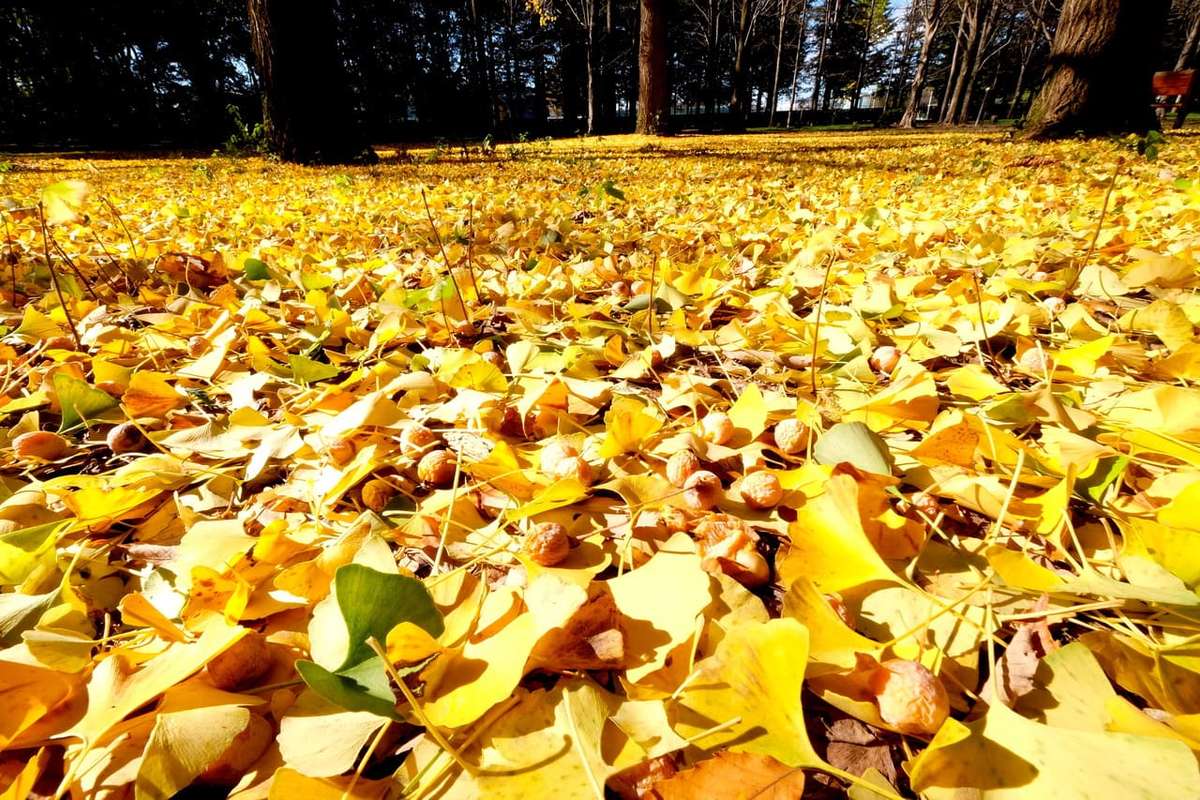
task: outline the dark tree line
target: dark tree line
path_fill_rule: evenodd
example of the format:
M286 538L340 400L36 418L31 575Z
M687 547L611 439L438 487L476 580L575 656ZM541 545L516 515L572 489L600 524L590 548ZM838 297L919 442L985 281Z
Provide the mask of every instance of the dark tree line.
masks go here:
M1200 45L1200 1L1162 0L204 0L67 0L58 3L12 2L0 6L0 144L135 146L150 144L217 146L235 127L231 107L247 122L265 118L275 151L298 160L343 160L361 154L367 141L611 132L624 130L717 129L841 122L912 125L930 122L961 124L1026 117L1041 132L1147 126L1149 71L1192 66Z

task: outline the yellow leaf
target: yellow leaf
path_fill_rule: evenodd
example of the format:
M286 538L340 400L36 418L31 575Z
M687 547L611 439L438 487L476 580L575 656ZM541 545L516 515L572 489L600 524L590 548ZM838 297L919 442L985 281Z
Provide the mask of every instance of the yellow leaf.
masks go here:
M588 597L583 589L544 574L534 580L525 593L525 601L530 610L519 613L496 631L483 635L478 629L462 647L442 653L425 672L427 682L424 712L434 724L447 727L458 727L474 722L494 706L510 696L525 673L526 665L533 648L546 632L562 626ZM515 599L510 593L494 592L486 598L479 618L486 621L494 613L509 613Z
M47 224L58 224L75 221L78 217L82 205L88 192L88 185L82 180L65 180L47 186L42 190L41 199L44 209L45 217Z
M466 388L483 392L504 393L508 388L508 381L496 366L486 361L478 354L466 349L444 351L437 375L438 379L455 388Z
M122 398L122 404L130 416L161 418L168 412L187 404L187 399L168 383L162 374L142 371L133 374Z
M1009 390L994 379L989 372L977 364L969 364L950 371L945 378L946 386L953 394L966 397L975 401L980 401Z
M174 643L160 654L140 665L134 665L123 655L117 654L100 661L94 670L88 687L89 701L86 714L69 732L92 743L131 713L203 667L213 658L247 633L247 629L218 621L209 626L195 643Z
M710 601L709 577L701 567L701 560L690 537L681 533L671 538L646 564L609 581L608 585L619 610L632 624L627 627L626 650L642 661L627 670L628 680L635 682L663 667L671 651L698 632L698 618Z
M935 421L930 431L922 441L912 452L913 456L922 460L941 461L969 468L974 465L976 452L981 436L964 417L961 411L954 409L942 413Z
M1085 377L1090 377L1094 375L1098 361L1105 356L1115 341L1115 336L1108 335L1076 347L1058 351L1052 355L1056 366L1069 368L1075 374Z
M64 675L55 671L9 661L0 661L0 705L5 711L0 717L0 749L5 747L22 732L38 721L67 698L73 686Z
M131 592L121 598L117 608L121 611L123 624L134 626L144 626L152 628L156 633L167 641L176 642L187 641L187 635L156 608L150 602L142 592Z
M738 440L753 441L765 430L768 417L768 408L763 395L757 385L749 384L728 412L728 416L739 431ZM748 431L748 436L739 432Z
M646 404L628 395L618 395L613 401L610 409L605 415L606 435L598 455L602 458L609 458L627 452L640 450L648 438L658 431L663 425L662 419Z
M1200 795L1200 776L1194 756L1185 744L1167 739L1083 730L1056 729L1024 718L1001 703L992 703L982 719L965 724L949 718L926 750L910 763L909 770L913 790L934 800L960 797L965 790L984 800L1000 800L1037 797L1126 798L1133 800L1182 800Z
M362 777L348 776L321 778L307 776L296 770L288 767L282 767L276 771L270 785L268 800L295 800L300 797L309 800L382 800L395 785L394 781L390 779L370 780Z
M807 629L796 620L783 618L741 627L729 632L713 655L698 663L678 699L676 731L695 745L711 752L726 746L730 751L766 755L792 767L817 767L824 763L809 742L801 702L802 687L808 654L809 638Z
M562 507L571 505L588 496L590 489L576 478L564 478L558 480L541 490L527 503L508 513L508 518L512 520L519 520Z
M1158 338L1173 352L1177 351L1194 340L1194 326L1182 309L1178 305L1162 299L1154 301L1145 307L1132 310L1123 315L1118 322L1121 330L1125 331L1150 333Z
M49 760L50 750L41 747L33 757L28 759L0 796L0 800L26 800L30 797L34 796L32 790Z
M436 639L423 628L411 622L399 622L388 634L386 640L386 650L389 660L397 664L411 664L422 660L440 651L441 648Z
M1022 552L1008 549L1001 545L991 545L985 552L988 562L1000 577L1009 585L1041 592L1053 591L1063 586L1063 579L1051 570L1036 563Z
M189 784L224 753L250 723L251 713L245 708L233 704L158 714L136 778L135 788L138 800L168 800Z
M1160 524L1170 527L1200 531L1200 480L1188 485L1164 506L1157 510L1157 520Z
M786 586L800 577L808 577L822 592L833 593L875 581L894 583L901 582L878 554L863 529L857 504L858 488L853 478L846 474L836 474L829 481L825 493L807 501L796 509L796 519L789 527L790 546L782 559L776 560L781 582Z
M1145 737L1156 737L1176 740L1182 742L1194 751L1200 751L1200 742L1176 730L1169 725L1151 717L1140 710L1126 699L1116 694L1105 699L1105 709L1109 714L1108 730L1115 732L1132 734Z

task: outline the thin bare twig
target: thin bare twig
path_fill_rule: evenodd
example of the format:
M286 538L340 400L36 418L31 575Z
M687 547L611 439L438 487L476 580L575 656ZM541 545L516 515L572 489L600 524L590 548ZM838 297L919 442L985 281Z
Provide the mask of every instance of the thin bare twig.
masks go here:
M7 213L3 214L7 244L6 259L10 266L11 279L12 285L12 303L15 308L16 306L17 289L16 282L16 257Z
M56 294L65 316L70 330L78 349L82 352L83 346L80 337L62 292L57 275L53 267L49 247L49 238L45 220L43 203L39 202L37 206L43 242L44 255Z
M1083 271L1090 262L1096 246L1107 212L1109 204L1117 179L1123 168L1123 163L1119 163L1110 178L1103 200L1099 218L1083 260L1060 296L1064 299L1074 290Z
M447 276L450 281L467 317L467 323L474 331L474 325L470 318L470 313L461 290L453 273L449 258L431 212L424 187L421 187L421 195L429 223L444 260Z
M113 215L124 232L130 244L133 257L136 259L140 257L138 253L136 243L129 230L125 224L121 215L117 208L107 196L100 197Z
M979 355L981 364L985 369L989 368L989 364L995 360L986 328L986 324L982 302L982 295L981 288L976 271L972 268L970 272L974 286L977 307L980 325L980 336L983 343L986 348L990 361L989 363L984 363L983 352L980 348Z
M817 357L819 346L819 336L824 304L829 280L835 258L831 252L825 270L817 308L812 355L810 367L812 393L815 400L817 394Z
M98 301L100 300L91 283L82 273L55 238L51 236L49 238L52 245L59 255L70 268L94 300Z
M476 297L477 302L482 302L482 297L476 279L475 272L473 266L473 247L475 236L473 220L474 212L474 200L472 199L469 205L468 232L467 266L469 274Z

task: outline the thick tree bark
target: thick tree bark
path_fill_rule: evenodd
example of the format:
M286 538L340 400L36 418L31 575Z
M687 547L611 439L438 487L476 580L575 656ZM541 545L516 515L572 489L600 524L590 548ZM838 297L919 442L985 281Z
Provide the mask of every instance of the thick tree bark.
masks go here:
M1151 107L1154 61L1168 11L1168 0L1065 0L1049 59L1047 76L1029 115L1028 136L1037 139L1059 138L1080 132L1093 135L1115 132L1142 132L1159 126Z
M263 95L264 122L272 150L284 160L300 163L341 163L374 158L374 154L354 123L342 62L337 50L333 4L328 0L247 0L251 39Z
M1187 36L1174 65L1174 70L1179 71L1192 67L1197 51L1197 46L1200 41L1200 10L1193 12L1194 15L1190 22Z
M662 135L668 133L669 119L667 80L667 43L666 14L663 8L664 0L640 0L638 96L636 130L639 134Z
M904 112L898 126L905 129L914 127L917 114L919 110L920 96L923 89L933 42L937 35L944 9L941 0L928 0L925 6L923 16L924 29L922 43Z

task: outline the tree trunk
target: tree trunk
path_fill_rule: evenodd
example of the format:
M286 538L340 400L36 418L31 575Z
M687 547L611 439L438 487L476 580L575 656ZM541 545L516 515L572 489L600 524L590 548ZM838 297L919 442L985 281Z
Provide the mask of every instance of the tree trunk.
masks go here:
M939 121L944 122L947 107L956 82L961 59L961 54L966 22L965 8L960 14L958 25L955 35L955 42L946 78L946 84L943 91L943 97L939 107Z
M780 0L779 21L777 34L774 73L769 99L768 127L773 127L778 99L779 82L782 58L782 52L787 16L791 0Z
M1196 10L1190 23L1187 36L1174 66L1174 70L1179 71L1192 67L1197 50L1197 46L1200 41L1200 10Z
M744 128L747 110L746 51L748 43L750 20L750 0L739 0L737 7L737 14L734 47L734 60L732 76L732 89L730 99L731 126L737 130Z
M719 0L709 0L708 8L706 32L705 87L705 108L709 126L714 125L718 104L718 69L720 33L719 23L720 17Z
M962 121L969 87L977 70L984 29L983 15L985 11L985 4L990 5L990 0L973 0L963 10L966 33L965 46L962 50L962 57L952 91L942 117L943 123L952 124Z
M585 28L586 93L586 134L591 135L596 133L598 117L598 96L599 92L598 82L597 51L595 39L595 27L593 22L589 22Z
M825 17L822 29L814 78L811 105L813 111L817 110L823 76L825 54L831 28L836 21L841 0L834 0L833 5L830 5L830 0L825 0Z
M667 43L666 14L663 8L663 0L640 0L638 94L636 128L637 133L662 136L668 132L669 117L667 83Z
M263 114L266 131L273 151L284 160L299 163L340 163L374 159L375 155L357 129L347 93L343 67L337 48L333 3L315 0L249 0L247 4L252 46L263 94Z
M919 110L920 96L923 89L933 42L940 26L942 11L942 0L930 0L924 15L924 30L921 48L915 68L913 79L905 109L898 126L904 128L913 128Z
M877 0L871 0L868 15L863 45L860 55L857 75L850 106L852 110L857 110L860 101L862 86L865 75L866 64L872 42L873 25L876 11Z
M1151 106L1154 62L1168 11L1168 0L1065 0L1051 50L1046 79L1031 109L1027 134L1034 139L1060 138L1080 132L1093 135L1114 132L1142 132L1159 127Z
M804 46L807 29L807 23L809 0L802 0L802 4L798 24L797 40L788 110L785 125L790 129L792 122L792 115L795 108L795 104L800 68L802 64Z
M1012 97L1008 106L1007 115L1008 119L1013 119L1015 114L1015 110L1021 94L1024 88L1024 82L1028 67L1034 53L1035 47L1031 44L1030 48L1022 60Z

